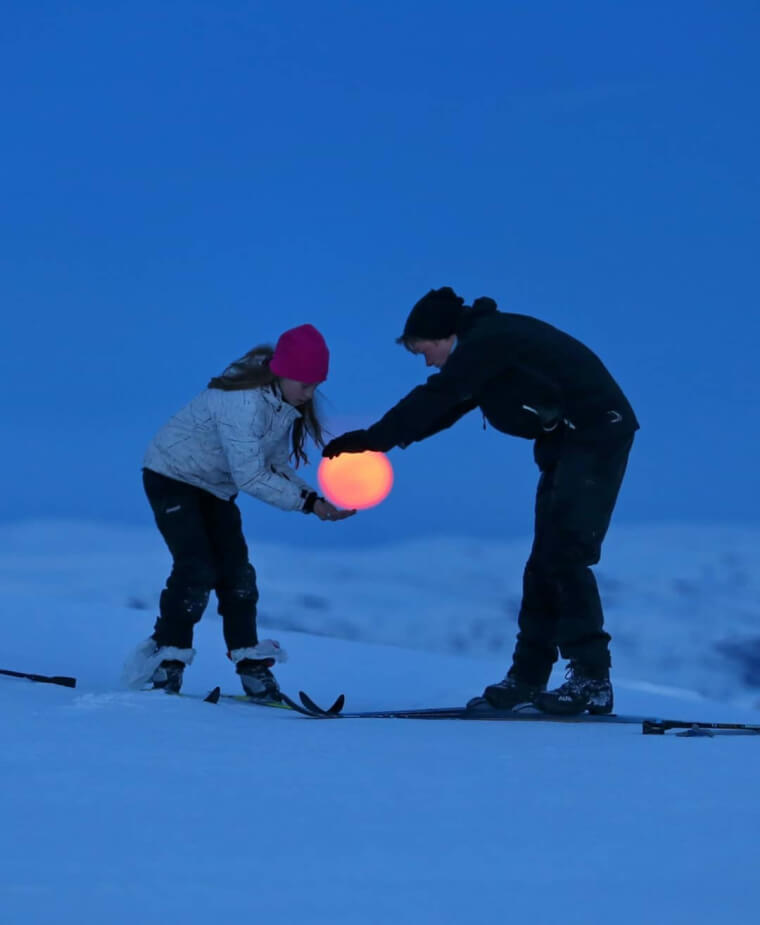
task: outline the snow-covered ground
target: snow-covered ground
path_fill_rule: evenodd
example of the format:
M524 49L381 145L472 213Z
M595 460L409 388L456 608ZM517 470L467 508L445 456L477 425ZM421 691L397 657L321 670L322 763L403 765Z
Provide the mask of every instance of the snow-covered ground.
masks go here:
M118 690L123 655L149 633L168 558L152 531L55 524L0 528L3 628L0 667L78 676L76 691L0 677L0 922L4 925L54 925L263 922L269 925L528 922L532 925L755 923L760 895L759 737L642 737L639 727L364 720L314 721L283 712ZM511 647L524 544L498 546L451 540L348 553L253 546L262 592L262 629L279 638L291 657L277 672L284 689L304 688L323 703L345 690L350 708L458 704L504 673ZM678 718L760 722L750 662L740 656L758 636L758 530L618 530L600 571L614 643L617 710ZM212 607L196 633L196 662L186 673L185 692L202 694L217 684L236 689Z
M263 544L254 536L248 537L261 591L260 622L280 632L288 630L437 652L495 659L501 674L508 666L514 643L523 564L529 552L530 539L506 543L447 538L360 549L298 548ZM615 676L697 691L712 698L760 705L760 529L682 526L612 528L597 574L604 601L608 630L612 635ZM0 581L8 614L18 620L31 609L39 620L57 622L62 605L130 621L136 633L148 633L157 610L159 595L171 563L158 532L150 526L132 529L72 523L29 523L0 526ZM86 660L91 656L88 637L82 640ZM213 599L206 619L217 620Z

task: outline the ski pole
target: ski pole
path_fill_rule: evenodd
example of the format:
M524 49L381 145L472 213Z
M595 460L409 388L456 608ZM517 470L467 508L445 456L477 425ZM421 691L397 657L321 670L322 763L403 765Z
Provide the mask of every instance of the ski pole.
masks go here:
M55 684L71 688L76 688L76 679L72 677L62 676L47 676L38 674L21 672L5 669L0 669L0 674L12 677L22 678L36 682Z

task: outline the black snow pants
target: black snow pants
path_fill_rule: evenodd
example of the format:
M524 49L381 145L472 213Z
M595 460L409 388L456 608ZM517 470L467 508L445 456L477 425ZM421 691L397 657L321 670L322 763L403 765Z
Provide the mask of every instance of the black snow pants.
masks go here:
M539 438L535 445L535 458L541 472L536 497L534 543L523 575L523 596L518 619L519 629L509 676L537 685L545 685L560 651L562 657L573 661L589 677L606 678L611 664L609 649L610 636L604 629L603 610L595 577L590 567L600 561L602 543L606 534L624 475L633 439L632 435L586 443L566 432Z
M240 512L234 500L225 501L204 490L143 468L143 484L157 524L173 558L173 567L160 598L160 612L152 634L158 646L192 647L193 629L204 613L212 589L216 592L219 613L223 620L223 631L228 650L257 645L256 608L258 597L255 571L249 561L248 549L242 531Z

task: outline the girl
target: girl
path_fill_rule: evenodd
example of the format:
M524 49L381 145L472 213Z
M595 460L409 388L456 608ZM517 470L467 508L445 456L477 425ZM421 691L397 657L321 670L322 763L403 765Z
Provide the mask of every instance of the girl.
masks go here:
M322 430L314 405L314 389L328 377L329 352L323 336L309 323L283 332L274 348L257 346L210 381L208 387L167 422L151 441L143 462L143 484L157 524L173 558L173 567L160 598L160 613L151 636L138 646L125 665L124 682L128 687L143 688L147 684L177 694L181 688L184 669L193 660L193 627L202 617L212 589L216 592L227 650L248 696L263 700L279 699L279 687L270 667L287 657L274 640L258 640L256 624L257 587L255 570L251 564L235 499L239 490L284 510L313 514L323 521L339 521L357 513L353 510L339 510L323 498L290 467L308 461L304 448L307 433L319 447L323 446Z

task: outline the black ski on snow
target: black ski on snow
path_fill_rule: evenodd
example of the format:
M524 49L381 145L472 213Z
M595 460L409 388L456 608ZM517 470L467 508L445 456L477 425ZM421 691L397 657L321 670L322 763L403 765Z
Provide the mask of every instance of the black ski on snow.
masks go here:
M684 730L676 734L683 736L711 736L715 734L760 734L760 725L752 724L732 723L693 722L676 720L646 719L642 722L642 733L647 734L663 734L670 730Z
M464 707L431 708L344 712L336 708L340 700L327 710L321 708L303 692L299 692L301 700L315 718L391 718L433 720L498 721L506 722L510 721L640 725L643 734L660 735L672 730L683 730L677 735L686 736L711 736L715 734L760 734L760 725L736 723L717 723L661 719L625 714L575 714L567 715L543 713L536 710L499 710L494 708L475 710Z
M204 702L216 704L221 701L237 703L243 705L290 710L306 716L322 715L321 709L315 705L315 712L305 706L300 705L284 693L280 691L280 699L261 701L243 694L237 695L222 693L220 687L216 687L204 698ZM344 702L344 695L341 694L328 711L324 711L325 716L333 715L341 710ZM306 700L311 700L305 694Z
M24 679L36 682L53 684L72 688L76 688L76 679L72 677L62 676L49 676L32 673L21 672L5 669L0 669L0 675Z
M645 717L615 714L599 715L584 714L564 715L535 712L491 709L478 711L460 707L397 709L340 712L332 709L324 710L320 708L306 696L301 696L302 702L309 705L311 715L321 718L362 719L368 718L383 719L387 718L433 720L494 721L536 721L577 723L582 722L624 724L640 724L644 722Z
M341 693L334 703L326 710L320 707L303 691L299 691L299 697L304 707L310 712L318 715L331 716L340 715L345 702L345 696Z
M627 714L575 714L567 715L543 713L531 708L513 710L483 709L469 709L465 707L424 708L342 712L346 697L342 693L329 708L323 709L305 692L299 691L300 705L286 694L281 693L281 700L258 701L245 695L222 694L218 686L203 699L208 703L217 703L221 700L259 707L287 709L311 718L334 719L379 719L394 718L401 719L515 722L539 722L631 725L640 725L644 735L662 735L669 731L681 730L675 734L686 737L711 737L715 735L760 735L760 725L737 723L725 723L660 719Z

